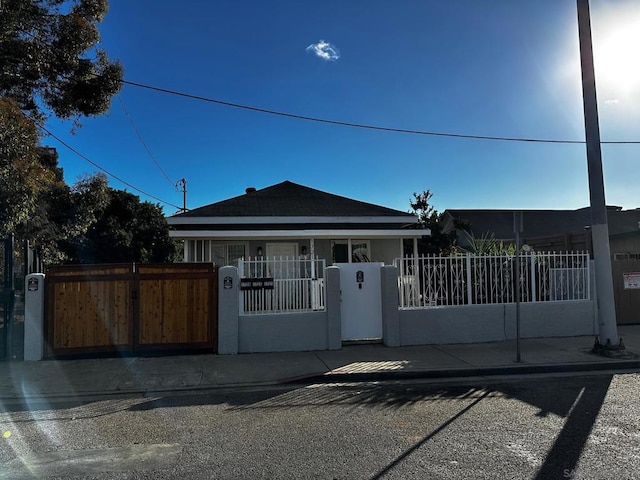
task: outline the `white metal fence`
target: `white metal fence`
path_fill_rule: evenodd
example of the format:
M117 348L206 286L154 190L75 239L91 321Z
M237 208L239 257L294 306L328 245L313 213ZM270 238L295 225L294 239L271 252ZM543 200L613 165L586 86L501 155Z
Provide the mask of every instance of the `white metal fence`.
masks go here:
M304 259L280 257L251 257L247 259L240 259L238 265L241 288L240 306L241 314L255 314L321 311L325 309L324 273L326 265L326 260L315 257Z
M495 304L515 302L515 280L516 260L514 255L468 255L443 257L437 256L398 258L393 262L399 271L398 283L400 308L439 306ZM582 252L571 253L529 253L520 255L520 302L536 302L578 300L586 300L590 298L589 254Z

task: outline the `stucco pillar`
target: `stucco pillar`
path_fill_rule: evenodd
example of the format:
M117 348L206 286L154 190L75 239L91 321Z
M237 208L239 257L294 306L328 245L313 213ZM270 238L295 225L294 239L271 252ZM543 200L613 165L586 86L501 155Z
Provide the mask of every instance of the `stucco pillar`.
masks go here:
M44 314L44 285L45 275L40 273L26 275L25 281L25 313L24 336L24 361L38 361L42 359L44 354L44 340L43 336Z
M328 350L338 350L342 348L341 304L340 269L336 266L330 266L325 269L325 292L326 294L325 303L327 318L327 346Z
M238 270L237 267L231 266L220 267L218 273L218 297L218 354L238 354L239 334L238 324L239 320L239 298L240 294Z
M383 342L386 346L395 347L400 346L400 328L399 313L398 290L398 270L395 266L388 265L381 267L381 285L382 317Z

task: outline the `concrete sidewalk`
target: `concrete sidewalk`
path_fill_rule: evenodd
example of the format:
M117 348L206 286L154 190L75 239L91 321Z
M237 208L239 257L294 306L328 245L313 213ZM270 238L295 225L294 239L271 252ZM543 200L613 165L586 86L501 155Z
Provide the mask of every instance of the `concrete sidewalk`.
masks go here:
M627 349L618 358L609 358L590 353L594 337L571 337L521 340L521 363L516 363L516 341L473 344L439 345L390 348L380 345L356 345L333 351L244 354L230 356L214 355L192 355L157 357L136 357L28 362L0 362L0 399L55 397L70 398L103 394L138 393L291 383L371 381L389 379L468 377L475 376L623 369L640 372L640 325L618 327Z

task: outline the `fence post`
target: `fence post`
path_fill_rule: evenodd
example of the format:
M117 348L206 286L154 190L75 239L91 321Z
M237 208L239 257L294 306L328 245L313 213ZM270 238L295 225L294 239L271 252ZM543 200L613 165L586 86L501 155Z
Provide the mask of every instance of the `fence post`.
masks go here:
M418 248L414 249L413 262L413 284L410 290L411 298L411 306L420 305L421 279L421 271L419 268L419 259L417 253L417 249ZM397 283L397 270L395 282Z
M342 348L342 335L341 312L340 268L336 266L330 266L325 269L325 303L327 323L327 346L328 350L338 350Z
M471 267L472 269L471 255L467 253L466 258L466 266L467 288L467 294L468 300L467 304L472 305L473 294L472 281L472 274Z
M388 265L381 268L381 285L382 317L383 343L387 346L392 347L396 347L400 346L400 329L398 297L398 269L394 266Z
M44 320L44 286L45 274L28 274L25 279L25 313L24 336L24 361L37 361L42 360L44 352L43 346L44 346L43 330Z
M218 315L218 354L237 354L239 345L239 311L240 295L238 269L233 266L225 266L218 269L218 306L219 310Z
M531 289L532 295L531 302L536 302L537 300L537 280L535 266L535 254L531 253L530 255L531 271Z

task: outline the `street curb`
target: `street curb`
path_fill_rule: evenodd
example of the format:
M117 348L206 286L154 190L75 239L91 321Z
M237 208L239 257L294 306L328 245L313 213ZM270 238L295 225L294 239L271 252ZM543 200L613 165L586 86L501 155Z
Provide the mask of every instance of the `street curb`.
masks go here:
M184 386L180 388L164 387L98 391L92 390L77 392L46 392L36 395L0 395L0 401L27 401L53 399L63 399L71 401L85 400L91 398L142 395L152 396L173 393L182 393L270 387L278 387L338 383L367 383L387 381L420 380L442 380L459 378L509 376L518 375L591 372L629 370L640 370L640 360L618 360L616 361L567 364L547 364L486 367L472 367L431 370L382 371L362 372L345 372L329 371L271 381Z
M116 390L95 390L67 392L53 392L49 393L45 392L37 395L0 395L0 401L35 400L55 399L57 400L62 399L71 401L82 400L89 398L100 397L112 397L138 395L160 395L173 392L199 392L209 390L218 390L247 389L274 386L283 386L284 384L279 381L265 381L267 382L216 384L218 385L199 385L180 387L177 388L173 387L139 388Z
M353 372L338 372L332 371L322 374L293 379L288 383L298 384L368 382L396 380L440 379L468 377L523 375L554 373L572 373L615 370L640 370L640 360L569 364L527 365L468 368L461 368L434 370Z

